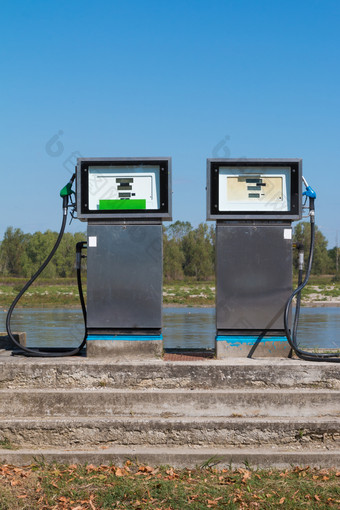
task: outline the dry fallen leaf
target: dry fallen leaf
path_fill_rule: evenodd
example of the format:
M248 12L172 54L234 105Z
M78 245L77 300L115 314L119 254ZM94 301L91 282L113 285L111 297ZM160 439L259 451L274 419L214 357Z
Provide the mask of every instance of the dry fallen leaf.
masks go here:
M242 479L242 483L246 483L247 480L250 479L251 476L251 472L248 470L244 470L244 475Z
M96 466L95 466L91 464L90 464L86 466L86 471L89 472L93 471L97 471L97 470Z
M154 470L155 469L150 466L140 466L138 470L140 472L148 473L152 473Z

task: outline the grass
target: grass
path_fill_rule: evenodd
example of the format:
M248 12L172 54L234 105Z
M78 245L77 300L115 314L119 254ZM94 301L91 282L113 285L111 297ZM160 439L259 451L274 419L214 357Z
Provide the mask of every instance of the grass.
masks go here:
M80 307L77 286L75 280L69 279L50 280L42 279L34 283L28 290L19 303L19 307L63 307L67 306L76 307ZM163 303L168 306L215 306L215 283L211 281L203 282L197 282L193 280L184 280L186 281L165 282L163 288ZM310 284L302 292L302 303L306 305L311 301L324 301L335 300L340 301L340 282L332 282L332 277L318 277L314 276ZM25 283L24 279L4 278L0 280L0 307L7 308L21 289ZM84 293L86 298L86 287Z
M80 306L77 286L75 281L71 280L64 281L57 281L50 282L46 281L34 283L26 292L19 302L19 306L24 307L64 306ZM26 282L21 279L14 282L4 282L0 280L0 305L4 307L8 307Z
M0 441L0 449L3 449L12 450L16 449L12 444L9 439L5 438L1 440ZM1 510L1 506L0 508Z
M235 509L266 509L339 508L340 498L340 473L333 470L318 470L298 467L283 471L275 470L253 470L247 464L244 468L234 469L219 469L207 466L191 470L185 469L179 470L166 466L156 468L140 465L127 461L124 467L106 466L48 465L42 461L22 468L0 464L0 510L21 510L34 508L48 510L99 510L103 509L144 510Z
M214 282L205 282L186 281L180 282L165 283L163 290L163 303L170 305L199 306L212 306L215 302L215 286Z
M44 280L35 282L28 290L21 299L19 303L19 307L38 307L71 306L80 307L78 294L77 283L73 280L65 280L61 279L52 281ZM215 302L215 286L213 282L204 282L186 281L182 282L165 283L163 290L163 301L165 305L198 306L213 306ZM8 307L25 284L25 280L21 279L10 279L0 279L0 306L4 307ZM86 298L86 287L83 292Z

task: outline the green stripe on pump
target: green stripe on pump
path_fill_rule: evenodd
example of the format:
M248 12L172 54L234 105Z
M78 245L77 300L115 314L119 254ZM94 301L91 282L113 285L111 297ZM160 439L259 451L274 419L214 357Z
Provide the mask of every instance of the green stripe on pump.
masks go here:
M146 199L125 199L121 200L117 199L111 200L99 200L99 210L139 210L146 209Z

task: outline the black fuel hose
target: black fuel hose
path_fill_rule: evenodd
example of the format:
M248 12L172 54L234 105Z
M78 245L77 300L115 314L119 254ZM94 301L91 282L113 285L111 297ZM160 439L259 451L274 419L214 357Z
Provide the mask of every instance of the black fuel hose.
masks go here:
M12 314L18 302L32 284L39 276L49 263L58 249L64 233L66 225L68 210L68 196L63 196L63 218L61 228L54 246L46 259L38 270L25 285L15 298L8 311L6 319L6 327L8 335L12 342L17 346L19 350L16 354L21 354L30 357L63 357L76 355L80 353L86 342L87 334L86 327L85 325L85 334L82 342L77 348L71 349L65 348L61 350L47 351L32 349L22 345L16 340L11 330L11 322ZM81 267L78 268L79 264L77 264L77 273L78 289L81 289L80 293L80 297L85 324L86 325L86 310L81 285Z
M87 318L87 312L84 298L82 285L81 274L81 259L83 258L82 253L83 248L86 247L87 243L85 242L78 242L76 246L76 262L77 280L78 290L82 311L85 328L86 330ZM86 335L87 337L87 332Z
M304 279L302 277L302 270L299 270L299 275L298 286L291 295L288 300L285 308L284 317L284 324L286 336L290 346L299 358L306 361L327 362L331 362L340 363L340 355L336 353L313 353L300 349L297 345L297 332L300 313L301 295L301 291L308 283L310 276L312 267L315 243L315 230L314 207L314 199L310 200L311 207L310 222L311 236L310 247L306 272ZM289 327L289 319L292 302L295 296L297 297L295 314L293 324L293 330L291 331Z

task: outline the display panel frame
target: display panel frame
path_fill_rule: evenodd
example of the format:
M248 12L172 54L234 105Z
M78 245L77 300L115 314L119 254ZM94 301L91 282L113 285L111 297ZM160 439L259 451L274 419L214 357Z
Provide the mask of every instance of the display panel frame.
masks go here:
M297 220L301 219L302 211L302 159L233 159L207 159L207 220ZM261 171L264 175L274 169L276 171L289 169L289 174L287 180L289 185L288 194L286 201L287 207L281 206L287 210L281 210L277 203L270 207L270 202L266 207L262 207L263 210L255 210L256 202L254 205L254 210L247 209L243 210L231 207L229 211L225 205L223 211L221 207L220 180L220 171L227 168L238 170L235 174L237 176L243 173L246 177L249 168L255 175L257 170Z
M77 216L81 221L119 219L140 219L144 218L157 219L169 221L172 219L171 200L171 158L78 158L76 170L76 192ZM89 168L98 167L112 171L114 167L120 168L125 166L128 167L146 167L159 166L159 207L156 209L134 209L130 208L122 209L101 209L95 210L90 208L89 193Z

